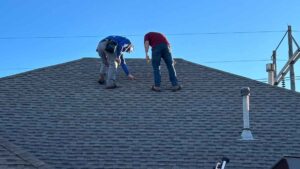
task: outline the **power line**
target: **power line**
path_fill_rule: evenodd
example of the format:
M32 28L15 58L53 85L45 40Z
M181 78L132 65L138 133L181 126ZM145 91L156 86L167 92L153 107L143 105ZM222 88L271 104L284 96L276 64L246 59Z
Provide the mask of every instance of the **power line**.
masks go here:
M237 63L246 62L244 63L253 62L261 62L270 61L270 59L259 59L255 60L225 60L221 61L223 60L219 61L205 61L203 62L199 61L202 63ZM281 60L277 60L280 61L288 61L284 59L279 59Z
M172 36L176 35L174 36L181 35L217 35L232 34L257 34L272 33L281 33L286 31L231 31L229 32L210 32L194 33L184 33L168 34L165 35L172 35L170 36L174 35Z
M274 33L278 33L287 32L285 31L272 31L265 30L261 31L239 31L221 32L204 32L186 33L165 33L165 35L170 36L186 36L205 35L217 35L236 34L261 34ZM97 38L106 36L108 35L82 35L66 36L62 35L60 36L16 36L0 37L0 40L9 40L28 39L69 39L88 38ZM124 36L131 37L136 36L144 36L144 34L124 34L120 36ZM300 31L295 31L294 29L294 32L298 32Z
M263 81L267 81L269 79L267 78L258 78L260 79L256 79L254 80ZM300 80L300 76L295 76L295 80ZM285 77L285 80L290 80L290 77Z
M284 35L277 46L275 50L276 52L283 41L286 36L288 32L287 30Z
M241 62L259 62L266 61L270 61L270 59L264 59L260 60L233 60L219 61L211 61L201 62L204 63L226 63Z
M7 69L3 68L5 69L0 69L0 71L6 71L19 70L26 70L37 69L35 68L27 68L17 67L15 68L5 68Z
M94 35L88 36L90 35L81 35L79 36L35 36L29 37L31 36L25 37L27 36L21 37L23 36L7 37L0 37L0 40L10 40L25 39L65 39L80 38L97 38L101 36Z

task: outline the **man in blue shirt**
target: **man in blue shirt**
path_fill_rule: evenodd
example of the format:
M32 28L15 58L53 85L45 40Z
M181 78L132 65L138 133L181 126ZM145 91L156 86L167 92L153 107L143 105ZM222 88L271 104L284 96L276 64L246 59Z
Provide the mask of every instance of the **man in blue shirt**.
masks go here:
M107 76L106 79L106 88L108 89L112 89L117 87L116 84L116 76L118 65L122 65L121 66L123 70L130 80L134 80L134 76L130 73L126 64L123 54L124 52L131 53L133 50L133 46L130 41L130 40L124 37L120 36L108 36L99 42L99 43L96 50L101 58L102 59L102 63L100 67L100 77L98 81L100 84L104 84L105 80L105 75Z

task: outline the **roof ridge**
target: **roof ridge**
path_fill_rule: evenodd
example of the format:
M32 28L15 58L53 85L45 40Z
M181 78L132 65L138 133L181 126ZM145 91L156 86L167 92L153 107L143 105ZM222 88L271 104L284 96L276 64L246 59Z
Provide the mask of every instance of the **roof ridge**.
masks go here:
M54 168L50 166L44 162L40 160L34 156L30 153L19 147L11 143L7 140L3 138L0 135L0 146L2 146L8 151L12 153L21 159L27 162L38 169L51 169Z
M181 58L175 58L173 59L180 60L181 60L190 64L196 65L210 70L213 71L225 74L239 78L242 78L248 80L254 81L265 86L270 87L276 90L279 90L295 94L300 96L300 93L296 91L288 90L290 89L282 88L277 86L273 86L266 83L261 82L251 78L240 75L239 75L222 70L210 67L197 63ZM82 58L66 62L48 66L31 70L16 74L0 78L0 82L2 80L14 78L26 75L29 73L45 70L50 68L59 67L82 61L83 60L94 59L92 60L100 59L96 57L82 57ZM140 59L145 59L143 58L125 58L129 60Z
M23 76L29 73L40 71L51 68L56 67L64 66L72 63L78 62L82 60L86 59L88 58L81 58L79 59L78 59L70 61L65 62L52 65L44 67L38 68L31 70L19 73L16 74L3 77L0 78L0 81L5 79L9 79L17 77Z
M251 78L240 75L234 74L235 73L226 72L226 71L214 68L202 65L202 64L195 63L184 59L181 60L185 61L188 62L188 63L204 67L204 68L209 69L213 71L214 71L227 74L233 76L240 78L242 78L248 80L254 81L261 84L266 86L269 87L270 87L276 90L281 90L295 94L299 95L300 97L300 93L296 91L288 90L290 89L283 88L276 86L271 85L263 82L257 81L259 80L251 79Z
M64 66L72 63L79 62L83 60L92 59L100 59L96 57L83 57L79 59L78 59L65 62L52 65L38 68L23 72L11 75L9 75L4 77L0 77L0 81L5 79L9 79L22 76L26 75L26 74L38 71L40 71L51 68L60 66ZM125 58L128 59L144 59L142 58Z

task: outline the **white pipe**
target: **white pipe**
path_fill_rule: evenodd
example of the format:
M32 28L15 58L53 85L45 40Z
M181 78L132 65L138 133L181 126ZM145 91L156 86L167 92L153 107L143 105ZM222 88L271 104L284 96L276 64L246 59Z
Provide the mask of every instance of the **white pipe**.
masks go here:
M243 96L243 119L244 129L248 129L250 128L249 117L249 111L250 107L249 103L250 105L249 95L245 96Z
M253 137L250 128L250 120L249 116L250 106L250 89L249 87L245 87L241 89L241 94L243 98L243 130L241 136L243 141L244 140L253 140Z

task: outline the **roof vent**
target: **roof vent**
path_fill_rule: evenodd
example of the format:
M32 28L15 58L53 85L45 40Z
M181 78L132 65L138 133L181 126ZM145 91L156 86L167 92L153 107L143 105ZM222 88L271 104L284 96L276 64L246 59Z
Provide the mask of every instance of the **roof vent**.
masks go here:
M229 161L229 158L225 157L223 157L221 163L220 161L218 162L217 163L215 167L212 169L225 169L226 164L229 163L230 159Z
M272 169L299 169L300 167L300 157L286 156L285 156L273 166Z
M250 94L250 88L248 87L244 87L241 89L241 93L243 100L243 130L241 136L241 140L254 140L254 139L251 132L250 127L249 112L250 102L249 98Z

